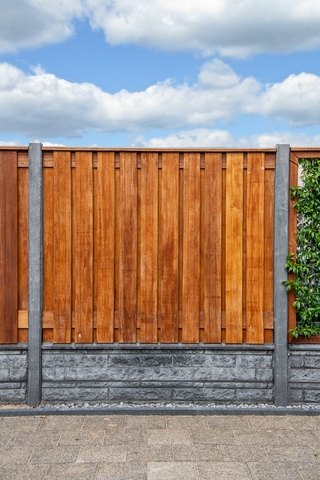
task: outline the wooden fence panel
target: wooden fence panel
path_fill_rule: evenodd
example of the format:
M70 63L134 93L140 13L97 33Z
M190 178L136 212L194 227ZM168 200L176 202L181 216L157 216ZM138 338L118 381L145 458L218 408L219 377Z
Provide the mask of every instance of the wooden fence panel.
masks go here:
M140 255L141 267L140 280L141 284L140 288L141 302L140 329L140 339L141 343L157 343L158 326L157 317L158 312L157 303L157 297L158 239L158 154L154 153L141 153L141 160L141 230Z
M53 186L54 188L53 196L54 200L53 223L53 278L54 292L53 315L53 339L54 343L71 343L71 259L72 255L71 250L71 156L70 152L54 152Z
M98 167L97 202L98 214L97 237L97 341L101 343L112 343L114 340L114 289L115 235L115 185L114 152L98 152Z
M215 151L200 152L101 151L66 149L44 150L44 291L43 340L58 343L80 342L165 343L196 343L200 342L211 343L267 343L273 341L273 225L275 152ZM27 342L28 308L27 276L28 166L26 152L20 153L15 174L17 213L17 231L18 325L9 328L19 330L17 339ZM3 182L11 175L2 172Z
M17 343L18 339L18 205L17 151L0 151L0 257L0 275L1 279L0 286L0 344Z
M75 339L76 343L91 343L93 339L93 185L92 156L92 152L76 152L75 185L75 219L76 223L75 228L75 284L76 288L75 293Z
M200 155L188 153L184 155L184 180L183 203L183 288L182 339L183 343L199 343L200 313Z
M242 290L243 280L242 276L243 268L243 178L243 153L228 153L226 160L226 262L226 343L242 343L243 339L242 324L243 324L242 305Z
M120 203L119 207L120 221L120 269L119 288L120 292L119 297L119 341L123 343L132 343L136 342L136 332L137 324L136 320L137 306L137 162L136 153L127 152L120 154Z
M222 153L209 153L205 155L205 181L204 204L204 284L205 289L204 310L204 343L221 343L221 281L222 227Z
M253 154L249 153L247 161L247 207L246 238L247 242L246 255L246 339L247 343L260 344L264 344L264 314L263 310L264 264L264 169L265 157L263 153L257 153Z
M162 162L160 222L159 226L160 232L160 300L161 328L161 342L166 343L174 343L178 342L178 245L179 205L179 153L162 153Z

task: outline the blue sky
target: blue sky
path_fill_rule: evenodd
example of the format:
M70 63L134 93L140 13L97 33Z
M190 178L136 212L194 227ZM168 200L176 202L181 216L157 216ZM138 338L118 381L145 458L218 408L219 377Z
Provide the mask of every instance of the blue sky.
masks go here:
M192 147L273 146L282 140L294 145L320 145L320 27L320 2L313 0L214 0L186 0L174 3L167 0L56 0L0 0L0 144L24 145L36 138L46 144L101 146Z

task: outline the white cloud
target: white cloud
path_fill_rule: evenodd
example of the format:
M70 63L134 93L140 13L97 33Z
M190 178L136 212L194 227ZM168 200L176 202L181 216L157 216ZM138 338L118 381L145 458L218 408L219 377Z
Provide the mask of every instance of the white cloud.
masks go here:
M170 0L50 0L15 0L14 4L9 0L1 0L0 35L0 52L37 47L45 44L63 41L73 33L75 19L87 17L93 28L103 30L109 44L133 44L173 51L199 51L205 54L218 54L230 56L242 57L263 52L274 52L279 53L313 49L320 47L320 4L318 0L227 0L187 0L174 2Z
M0 64L0 128L4 131L21 133L28 136L63 137L81 136L84 132L91 131L113 132L118 131L142 131L157 128L175 129L190 126L204 126L219 121L231 121L239 111L245 110L248 101L252 103L260 88L259 83L251 77L242 79L218 59L203 65L198 82L190 86L186 84L175 85L168 80L149 87L145 91L131 93L126 90L122 90L114 94L110 94L89 83L72 83L37 69L37 73L27 75L17 68L5 63Z
M308 126L320 124L320 111L319 107L320 101L320 77L316 75L308 73L301 73L298 75L291 75L283 81L267 87L265 92L260 97L258 102L254 105L247 105L247 111L255 113L260 112L264 115L270 117L274 117L281 121L285 120L294 126Z
M278 121L285 122L300 127L320 124L320 76L304 73L290 76L279 83L264 86L252 77L242 79L230 67L218 59L203 64L197 82L192 85L184 84L175 84L169 80L153 85L140 92L131 92L124 90L111 94L90 83L73 83L44 72L41 67L37 67L32 74L26 74L17 68L5 63L0 64L0 131L22 134L32 138L79 137L88 132L136 132L140 134L153 129L171 130L175 132L185 129L213 128L217 122L237 124L240 115L262 116ZM211 130L210 138L213 142L223 140L222 136ZM182 137L180 132L178 137L174 134L171 141L178 142L179 138L192 143L192 138Z
M245 56L262 52L286 52L316 48L320 45L319 23L320 19L320 5L318 0L249 0L202 0L197 2L193 0L176 1L168 0L99 0L86 0L88 14L93 28L102 28L110 44L125 44L132 43L169 50L197 50L207 54L218 53L231 56Z
M177 148L202 148L238 147L249 148L254 147L261 148L274 147L275 145L284 141L292 146L320 146L320 134L315 136L300 133L296 134L292 132L275 132L244 136L235 136L226 130L194 129L195 130L184 131L163 137L155 137L147 141L138 137L132 146L156 148L164 148L168 147Z
M47 44L58 43L63 41L74 33L74 29L73 23L76 18L80 18L83 13L83 5L81 0L13 0L1 0L0 31L0 52L13 52L20 49L35 48Z

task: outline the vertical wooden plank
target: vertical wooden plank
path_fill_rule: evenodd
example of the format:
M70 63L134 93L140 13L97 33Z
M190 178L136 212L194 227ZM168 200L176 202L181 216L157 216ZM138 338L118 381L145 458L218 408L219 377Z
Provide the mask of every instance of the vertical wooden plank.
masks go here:
M93 338L93 194L92 153L83 151L76 153L75 184L75 253L75 316L76 320L75 331L75 343L91 343Z
M204 204L204 262L205 284L204 323L204 343L221 343L221 266L222 240L221 236L222 226L222 153L207 153L205 156L205 181Z
M243 231L243 153L227 153L226 158L226 343L242 343L243 336L242 327L242 277Z
M53 309L54 328L53 337L54 343L71 343L71 153L66 151L54 151L54 167L53 171L54 179L54 197L53 262L54 302Z
M264 312L270 312L273 318L273 285L274 279L273 270L274 248L274 170L265 169L265 179L264 210L264 215L265 219L264 228L264 289L263 287L264 295L264 303L263 308ZM267 329L265 332L265 342L273 342L273 332L270 330L267 334Z
M146 153L142 152L141 155L141 272L140 276L141 302L140 333L140 339L141 343L157 343L157 266L158 244L158 153Z
M17 168L17 151L0 151L0 275L1 279L0 286L0 343L17 343L18 335L18 220L17 215L18 211L17 206L18 195Z
M115 177L114 152L98 152L97 187L97 205L98 213L97 236L97 340L100 344L102 342L111 343L114 341L114 289L115 233Z
M248 153L247 158L247 201L246 248L246 341L250 344L264 344L263 298L264 276L264 169L265 157L264 153Z
M44 296L43 305L44 311L53 311L54 295L54 284L53 280L54 274L53 262L54 252L54 177L54 168L44 168L43 174L44 194L44 268L44 280L43 284L44 292Z
M182 328L182 343L199 343L200 298L200 154L194 153L189 153L184 155L184 194L183 215L184 219L183 230L183 303Z
M136 153L128 152L120 152L120 196L119 200L120 224L119 238L120 242L120 249L119 253L120 265L119 292L119 341L123 343L134 343L136 339L137 273L137 164Z
M19 285L18 294L18 310L28 310L28 168L18 168L18 281Z
M294 253L296 256L297 242L297 212L293 205L296 200L290 198L289 215L288 247L288 253ZM296 310L293 304L296 300L294 292L292 288L288 295L288 331L296 327ZM290 153L290 186L298 186L298 158L293 154L295 153ZM294 280L294 274L289 272L288 276L288 280ZM291 342L293 338L289 333L289 341Z
M160 221L160 284L161 340L162 343L174 343L178 342L178 269L179 203L179 153L162 153L162 187L161 198Z

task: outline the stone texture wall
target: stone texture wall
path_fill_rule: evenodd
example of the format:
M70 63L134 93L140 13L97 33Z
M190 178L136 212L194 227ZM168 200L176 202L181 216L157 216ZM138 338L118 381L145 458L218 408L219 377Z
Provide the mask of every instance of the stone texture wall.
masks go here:
M289 356L289 400L292 405L297 404L320 403L320 344L316 350L315 348L309 349L310 348L295 350L290 347Z
M2 350L0 352L0 403L5 404L26 404L26 391L27 369L27 354L26 350Z
M235 404L244 403L273 403L273 350L236 350L226 347L222 349L195 348L183 346L182 348L161 348L141 348L77 349L73 348L55 349L46 348L43 352L43 401L56 403L63 402L134 402L138 403L155 402Z

